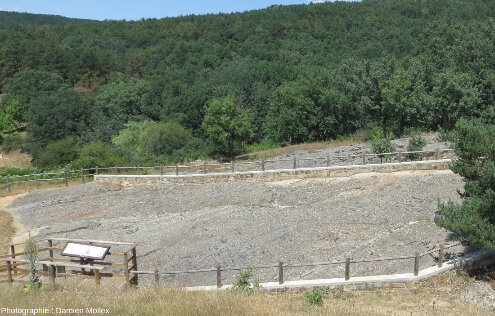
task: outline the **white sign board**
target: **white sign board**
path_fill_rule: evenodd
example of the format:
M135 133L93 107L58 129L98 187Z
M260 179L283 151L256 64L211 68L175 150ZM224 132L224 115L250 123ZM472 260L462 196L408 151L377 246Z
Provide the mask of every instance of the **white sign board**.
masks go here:
M99 246L87 244L74 243L68 242L61 255L66 256L77 257L86 259L90 259L103 260L111 247L103 246Z

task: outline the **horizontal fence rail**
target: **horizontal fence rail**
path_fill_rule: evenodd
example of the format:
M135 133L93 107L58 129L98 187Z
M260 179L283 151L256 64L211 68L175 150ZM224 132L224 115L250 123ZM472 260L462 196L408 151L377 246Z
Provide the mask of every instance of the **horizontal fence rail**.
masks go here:
M10 192L13 185L26 184L34 184L37 190L42 182L57 181L65 184L65 186L69 186L69 181L73 179L80 179L80 183L85 183L94 176L102 173L109 174L129 174L129 172L139 175L152 173L163 175L204 174L211 173L233 173L240 168L246 169L252 166L265 172L268 164L289 162L292 165L288 168L279 168L271 170L294 169L301 168L301 163L310 161L319 163L323 163L327 167L331 166L331 159L337 159L352 162L358 158L362 159L361 163L365 164L369 163L369 158L379 158L381 164L385 158L397 157L398 162L415 161L424 158L419 155L433 155L435 159L439 159L441 153L455 152L453 149L436 149L438 150L393 152L388 153L376 154L367 153L343 155L326 155L325 157L303 158L294 157L289 159L263 159L259 161L254 161L222 163L208 163L184 165L144 166L103 167L85 168L77 170L70 170L58 172L42 173L24 175L10 176L0 179L0 184ZM341 166L333 164L332 166Z
M254 266L234 267L225 267L220 265L215 268L198 269L194 270L172 271L166 271L160 272L156 267L154 271L130 271L131 274L142 275L153 275L155 284L159 284L161 276L174 275L216 272L217 280L217 288L222 288L222 272L235 271L239 271L251 269L257 270L278 268L278 280L279 284L284 284L284 269L289 268L309 267L335 265L345 264L344 276L345 280L349 280L351 277L351 264L388 261L405 260L415 259L412 267L412 271L415 276L418 276L419 270L420 258L436 252L438 253L437 265L440 269L444 262L444 258L445 250L462 244L460 241L447 246L440 244L437 248L424 253L417 252L413 255L405 256L387 257L364 259L352 259L348 257L344 260L340 260L324 262L296 263L285 263L280 261L276 264Z

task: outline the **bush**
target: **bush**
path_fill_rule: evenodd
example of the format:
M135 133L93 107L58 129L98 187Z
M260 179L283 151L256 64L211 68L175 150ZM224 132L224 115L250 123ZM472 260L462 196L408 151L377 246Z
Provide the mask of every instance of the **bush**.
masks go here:
M250 280L254 275L254 269L249 267L246 271L241 271L239 276L236 280L233 286L232 290L235 292L239 292L248 294L252 294L256 291L260 289L260 286L261 278L257 277L255 277L252 285L251 286Z
M307 305L312 306L321 306L323 305L323 301L326 296L326 292L323 291L319 289L316 289L311 292L306 294L305 297L305 301Z
M14 150L21 148L22 145L24 141L23 137L19 134L10 134L12 135L7 135L3 140L3 151L8 154Z
M390 139L386 138L374 138L371 143L371 148L373 153L378 154L394 152L396 149L395 145L391 143ZM385 155L379 155L380 159L381 158L385 157Z
M145 128L139 139L138 152L146 155L171 155L173 151L182 148L192 138L192 134L178 123L174 122L169 122L165 123L159 123L153 124Z
M407 151L421 151L427 143L425 139L418 135L415 135L410 138L407 148ZM408 154L409 159L413 160L417 160L420 156L417 154Z
M124 162L123 158L109 145L105 143L99 142L84 146L80 151L79 158L74 161L70 164L70 168L76 168L74 169L85 168L92 168L96 166L103 167L121 166Z
M71 136L65 138L51 143L44 149L40 153L39 158L35 160L34 164L39 167L45 168L48 167L60 166L65 165L76 159L78 155L78 144L76 138Z

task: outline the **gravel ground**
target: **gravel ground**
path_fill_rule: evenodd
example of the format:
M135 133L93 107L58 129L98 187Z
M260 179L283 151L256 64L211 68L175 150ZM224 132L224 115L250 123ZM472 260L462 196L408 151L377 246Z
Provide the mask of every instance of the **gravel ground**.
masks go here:
M10 205L10 209L27 229L37 230L39 237L59 237L137 242L139 270L152 270L157 267L162 271L211 268L219 264L223 266L238 266L276 264L280 260L289 263L296 263L341 260L348 256L358 259L392 256L413 255L415 251L424 252L434 248L438 243L449 243L449 232L439 228L433 222L438 200L459 200L456 191L464 186L461 178L449 171L404 171L387 174L370 173L341 178L294 180L273 182L239 181L208 184L165 184L137 187L116 191L99 191L94 183L67 188L34 191L17 199ZM413 259L400 261L355 264L351 265L351 275L367 275L412 272ZM343 277L344 265L285 269L285 280ZM215 285L216 275L211 272L167 278L166 282L191 285ZM257 272L267 281L276 281L277 268ZM434 258L427 256L421 260L421 268L435 264ZM231 283L238 273L224 273L224 284ZM448 257L468 251L460 247L449 249Z
M370 144L359 144L361 145L342 146L325 150L320 150L313 153L303 152L298 152L288 155L271 158L265 165L266 170L282 169L286 168L289 169L293 168L293 160L296 156L298 167L321 167L326 166L326 157L329 156L331 165L351 165L355 164L359 165L363 163L362 154L372 154ZM425 151L432 151L446 149L450 146L450 142L441 141L437 135L427 135L422 137L428 142L423 149ZM236 171L253 170L261 170L260 164L244 163L236 163ZM407 146L410 138L404 138L391 141L396 147L396 151L407 151ZM379 163L382 161L377 157L366 157L366 163ZM399 156L389 158L389 161L398 162ZM442 155L451 158L453 154L449 152ZM324 158L319 160L303 160L309 158ZM425 158L435 156L432 152L429 156L425 156ZM358 155L358 157L350 157L347 155ZM408 159L404 155L403 160Z

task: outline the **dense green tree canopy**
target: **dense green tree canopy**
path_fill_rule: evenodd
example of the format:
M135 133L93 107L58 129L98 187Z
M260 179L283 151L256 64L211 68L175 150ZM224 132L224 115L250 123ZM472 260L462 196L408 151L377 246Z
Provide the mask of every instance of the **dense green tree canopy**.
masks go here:
M30 144L27 149L46 146L47 142L75 134L81 146L96 142L109 143L131 121L177 122L205 144L208 138L204 124L207 105L234 94L237 108L242 110L252 123L249 141L259 142L267 138L280 143L293 143L325 140L367 129L378 127L384 136L397 135L410 128L428 130L451 129L461 117L495 117L495 2L490 0L451 0L447 6L444 0L413 1L403 0L391 1L365 0L358 3L341 2L273 7L251 12L130 21L83 21L44 16L0 12L0 88L3 95L0 105L0 128L4 130L27 126ZM84 127L76 132L69 128L47 133L58 136L45 139L33 134L40 124L30 107L41 107L39 100L66 94L68 87L79 93L85 110ZM70 104L64 113L72 112Z
M435 218L437 224L454 232L455 239L467 241L471 244L489 250L495 250L495 126L493 122L487 123L480 120L467 121L461 119L457 124L452 136L455 146L455 151L459 158L453 164L451 168L454 172L462 176L465 182L464 191L461 195L464 201L460 204L452 203L440 204L440 215Z

